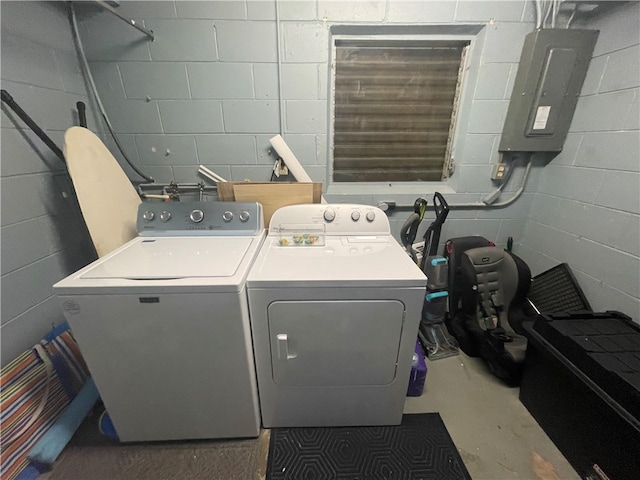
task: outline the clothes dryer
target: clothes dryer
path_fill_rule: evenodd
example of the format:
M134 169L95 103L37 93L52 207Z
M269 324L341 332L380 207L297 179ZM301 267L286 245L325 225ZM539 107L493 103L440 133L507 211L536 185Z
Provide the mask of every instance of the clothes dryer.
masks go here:
M141 203L138 212L138 237L56 284L54 289L121 441L125 442L238 437L255 437L260 433L259 409L245 284L248 271L264 239L262 208L256 203L195 202Z
M271 220L269 233L248 276L248 291L263 427L277 427L379 425L395 425L401 422L427 279L392 236L387 216L379 209L371 206L344 204L289 205L276 211Z

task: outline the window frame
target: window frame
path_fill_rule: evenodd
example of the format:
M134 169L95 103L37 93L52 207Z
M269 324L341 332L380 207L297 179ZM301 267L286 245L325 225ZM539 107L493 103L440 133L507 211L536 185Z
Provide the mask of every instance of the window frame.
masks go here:
M410 195L432 193L436 191L443 193L456 193L448 183L452 175L442 181L378 182L333 182L335 119L335 86L336 40L431 41L436 42L440 41L468 42L466 49L460 88L458 94L449 136L449 157L445 161L450 173L454 173L455 157L456 151L461 142L465 132L460 118L467 118L473 98L474 79L469 74L472 62L476 62L481 46L477 36L486 25L412 25L408 26L392 25L365 26L335 25L330 28L329 42L330 52L328 74L328 92L327 96L328 114L326 186L326 194L369 196L378 197L405 193ZM372 198L374 202L380 199Z

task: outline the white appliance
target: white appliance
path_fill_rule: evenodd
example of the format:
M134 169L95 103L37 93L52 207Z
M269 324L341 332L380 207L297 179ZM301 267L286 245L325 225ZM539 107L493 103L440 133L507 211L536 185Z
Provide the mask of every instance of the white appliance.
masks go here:
M248 271L264 239L262 207L256 203L193 202L141 203L138 214L139 237L54 285L54 289L121 441L125 442L258 436L260 427L258 398L245 284Z
M401 421L427 280L425 276L391 235L388 219L379 208L361 205L335 204L289 205L276 211L270 222L270 232L248 276L248 293L263 426L267 428L309 426L393 425Z

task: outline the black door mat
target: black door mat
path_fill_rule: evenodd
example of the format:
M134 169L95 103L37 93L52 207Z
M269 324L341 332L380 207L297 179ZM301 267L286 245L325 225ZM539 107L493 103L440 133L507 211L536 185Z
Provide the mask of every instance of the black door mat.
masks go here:
M471 479L439 413L404 415L401 426L362 427L272 428L267 469L267 480L417 480Z

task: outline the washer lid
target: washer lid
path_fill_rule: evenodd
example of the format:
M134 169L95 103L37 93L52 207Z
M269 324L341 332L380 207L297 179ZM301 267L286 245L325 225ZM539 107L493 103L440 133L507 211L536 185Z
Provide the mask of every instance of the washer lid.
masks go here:
M159 279L171 279L201 277L230 277L234 275L254 240L252 237L218 237L214 238L196 237L144 238L140 237L128 247L90 269L80 277L84 279L99 279L120 278L144 280Z

